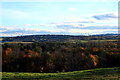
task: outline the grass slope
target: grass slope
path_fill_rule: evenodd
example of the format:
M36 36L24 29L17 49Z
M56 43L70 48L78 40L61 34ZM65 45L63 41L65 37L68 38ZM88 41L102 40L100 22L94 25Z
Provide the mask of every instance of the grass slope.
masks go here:
M2 73L3 79L1 80L120 80L120 67L115 67L113 68L102 68L94 69L86 70L78 71L70 72L54 73L27 73L11 72L4 72Z

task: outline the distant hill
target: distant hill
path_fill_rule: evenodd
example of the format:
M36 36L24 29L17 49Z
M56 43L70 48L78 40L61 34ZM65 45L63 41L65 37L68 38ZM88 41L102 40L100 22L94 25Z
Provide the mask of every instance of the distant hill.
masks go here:
M97 35L92 35L95 36L120 36L120 34L99 34Z
M0 41L5 42L37 42L52 41L59 41L74 40L117 40L118 38L118 34L102 34L98 35L91 35L87 36L81 35L31 35L23 36L9 37L4 37L0 38Z

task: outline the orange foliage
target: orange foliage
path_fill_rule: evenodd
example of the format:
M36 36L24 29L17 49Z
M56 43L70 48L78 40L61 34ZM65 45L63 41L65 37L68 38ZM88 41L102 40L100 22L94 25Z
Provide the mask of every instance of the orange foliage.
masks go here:
M120 51L116 48L111 48L112 51Z
M99 61L97 55L92 55L91 53L90 57L92 58L94 64L92 65L95 67L97 67Z
M111 43L111 45L117 46L117 43Z
M5 54L8 55L12 54L12 49L11 48L7 48L5 51Z
M86 48L82 47L80 47L80 50L86 50Z
M95 47L91 49L93 52L97 52L99 49Z
M25 57L31 58L31 55L27 54L26 54L22 56Z
M23 54L23 57L27 57L31 58L32 56L36 56L40 55L36 52L30 50L26 50L24 51L28 53L27 54Z

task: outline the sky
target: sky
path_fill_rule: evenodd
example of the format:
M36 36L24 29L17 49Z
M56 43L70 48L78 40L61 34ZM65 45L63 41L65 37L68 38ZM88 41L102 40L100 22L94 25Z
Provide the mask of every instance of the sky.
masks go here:
M95 0L93 1L60 1L62 2L52 1L41 2L43 1L36 2L38 1L32 2L27 2L29 1L23 2L14 2L16 1L8 2L0 2L0 36L12 36L31 35L51 34L58 35L84 35L103 34L114 33L118 33L118 2L113 0L107 1L101 1Z

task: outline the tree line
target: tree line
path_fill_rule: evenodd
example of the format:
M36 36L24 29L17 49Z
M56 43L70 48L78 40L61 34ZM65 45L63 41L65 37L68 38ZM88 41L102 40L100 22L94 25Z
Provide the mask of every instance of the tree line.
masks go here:
M117 46L117 43L113 42L85 42L73 43L65 42L67 43L61 42L41 42L37 43L6 43L2 44L2 62L3 72L41 72L63 72L76 71L86 69L96 68L107 67L113 67L120 66L120 51Z

